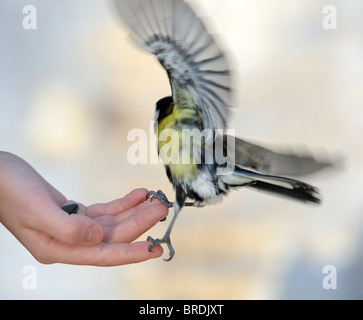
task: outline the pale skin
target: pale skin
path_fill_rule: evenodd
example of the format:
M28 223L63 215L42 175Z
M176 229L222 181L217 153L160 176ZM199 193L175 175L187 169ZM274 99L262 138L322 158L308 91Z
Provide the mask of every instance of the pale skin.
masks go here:
M5 152L0 152L0 221L39 262L44 264L61 263L79 265L108 266L115 266L141 262L150 259L160 257L164 250L159 246L155 246L151 253L148 249L150 241L134 241L167 215L169 209L157 200L151 201L144 201L149 190L143 189L135 189L124 197L108 203L103 203L86 206L77 202L68 200L65 196L48 183L38 172L22 159L12 154ZM71 203L77 203L79 207L77 214L69 215L60 208Z

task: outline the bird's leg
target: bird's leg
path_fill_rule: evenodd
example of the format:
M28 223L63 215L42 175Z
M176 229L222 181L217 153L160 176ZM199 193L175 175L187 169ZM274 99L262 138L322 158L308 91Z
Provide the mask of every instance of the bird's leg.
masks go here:
M177 187L176 190L176 198L177 198L175 202L170 202L167 198L165 194L160 190L156 191L158 192L152 191L148 192L146 199L147 201L150 197L150 202L155 198L161 201L165 205L169 208L174 207L174 215L172 220L164 236L160 239L154 239L150 236L148 236L147 241L151 241L153 243L147 248L150 252L154 246L160 245L164 243L168 245L169 251L169 258L163 260L169 261L174 257L175 251L171 243L170 237L171 231L173 227L178 215L180 211L183 206L191 206L200 207L205 205L198 201L185 203L186 194L182 189ZM164 221L164 219L160 221Z
M153 239L150 235L147 239L147 240L152 242L152 244L148 248L151 253L153 247L159 245L163 243L166 243L169 249L169 258L167 259L163 259L166 261L170 261L173 257L175 253L175 252L171 243L170 238L170 234L177 217L179 212L180 212L180 208L179 205L174 205L174 215L172 220L164 236L160 239Z

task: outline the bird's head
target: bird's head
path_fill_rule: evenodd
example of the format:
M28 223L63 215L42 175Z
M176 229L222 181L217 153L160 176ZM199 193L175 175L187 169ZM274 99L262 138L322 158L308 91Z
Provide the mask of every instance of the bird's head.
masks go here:
M159 122L172 113L174 106L172 97L166 97L162 99L161 99L156 103L155 120L157 122Z

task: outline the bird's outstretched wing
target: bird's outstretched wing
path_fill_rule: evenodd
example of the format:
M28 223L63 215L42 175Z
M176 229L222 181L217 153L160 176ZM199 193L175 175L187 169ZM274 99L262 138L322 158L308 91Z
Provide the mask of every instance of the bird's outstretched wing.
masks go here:
M194 102L201 111L204 119L203 126L210 129L225 129L228 108L231 104L230 73L225 56L205 27L203 23L184 0L115 0L116 5L124 21L131 31L131 36L138 44L151 53L155 55L168 74L173 92L174 104L182 103L174 92L181 90L191 93Z

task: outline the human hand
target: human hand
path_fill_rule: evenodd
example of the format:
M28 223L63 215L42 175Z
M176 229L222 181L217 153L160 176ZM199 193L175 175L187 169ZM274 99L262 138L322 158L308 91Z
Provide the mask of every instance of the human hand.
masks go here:
M144 201L148 190L142 189L135 189L123 198L108 203L85 206L79 203L78 213L70 215L63 211L61 207L74 202L68 200L37 173L32 167L19 157L5 152L0 152L0 221L29 251L39 262L47 264L56 263L62 263L82 265L113 266L139 262L158 257L162 255L162 250L160 246L154 248L150 253L148 249L150 242L146 241L138 242L132 242L167 215L168 209L158 201Z

